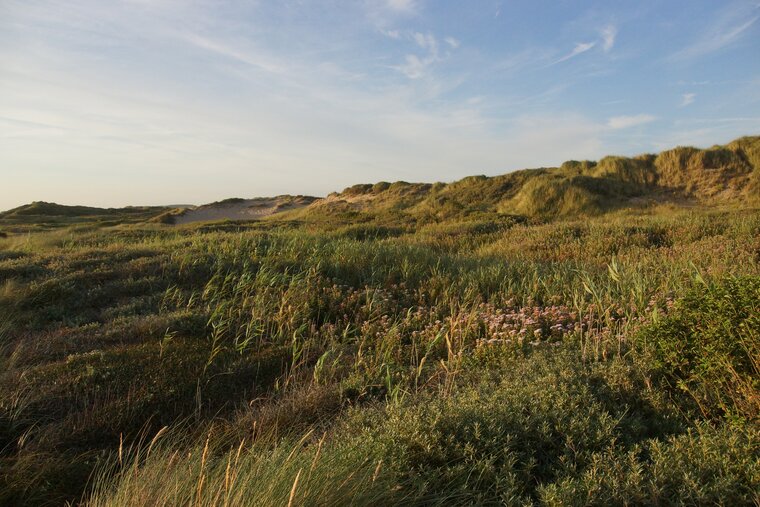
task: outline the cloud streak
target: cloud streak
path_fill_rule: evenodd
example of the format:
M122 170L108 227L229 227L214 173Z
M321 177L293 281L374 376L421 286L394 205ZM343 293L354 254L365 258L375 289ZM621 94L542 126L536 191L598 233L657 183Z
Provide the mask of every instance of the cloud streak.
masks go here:
M447 37L443 40L453 49L457 49L461 45L460 41L453 37Z
M615 43L617 34L617 28L613 25L608 25L601 30L602 46L604 52L607 53L612 49Z
M656 120L655 116L648 114L639 114L635 115L627 115L611 117L607 122L607 126L611 129L616 130L629 128L650 123Z
M238 49L222 42L212 40L195 34L189 33L180 37L191 45L196 47L237 61L273 74L285 74L285 68L282 64L277 62L270 58L266 58L256 54L251 51L246 51Z
M617 34L617 27L611 24L602 28L599 32L600 39L593 41L576 43L573 49L568 53L552 62L550 65L555 65L567 61L587 52L600 45L604 53L609 53L615 45Z
M553 62L553 64L557 64L569 60L590 50L595 47L597 43L595 42L591 42L577 43L571 52Z
M684 93L686 94L682 94L682 99L680 105L682 107L684 107L693 104L697 95L696 93Z
M414 32L409 34L409 38L421 49L425 51L426 55L408 54L405 55L403 64L391 67L403 74L410 79L416 80L428 75L430 68L435 64L441 62L450 55L448 51L441 55L440 47L438 39L431 33ZM446 37L444 41L450 50L455 50L460 46L460 42L456 39L452 37Z
M387 7L394 11L410 13L416 11L417 7L417 0L387 0L386 3Z
M721 50L738 42L760 19L760 4L749 5L744 3L729 8L713 22L712 26L708 27L699 38L690 45L670 55L668 61L680 61L689 60Z

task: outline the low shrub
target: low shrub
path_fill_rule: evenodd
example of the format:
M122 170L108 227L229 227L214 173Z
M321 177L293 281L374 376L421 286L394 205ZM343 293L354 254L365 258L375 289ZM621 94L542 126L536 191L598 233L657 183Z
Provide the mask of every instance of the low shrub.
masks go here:
M718 283L697 285L682 297L667 316L645 328L638 334L638 340L651 365L666 384L675 391L687 393L705 417L725 417L736 419L756 420L760 411L760 276L736 278L728 278Z

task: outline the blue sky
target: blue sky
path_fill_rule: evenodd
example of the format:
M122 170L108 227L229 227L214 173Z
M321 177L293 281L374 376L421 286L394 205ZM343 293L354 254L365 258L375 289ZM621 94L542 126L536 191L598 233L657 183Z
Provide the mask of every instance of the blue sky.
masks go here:
M449 181L473 174L499 174L520 168L556 165L565 160L657 151L677 145L707 146L760 132L760 1L605 1L261 0L0 0L0 210L35 200L104 206L200 203L236 196L247 197L293 193L322 195L355 183L385 180Z

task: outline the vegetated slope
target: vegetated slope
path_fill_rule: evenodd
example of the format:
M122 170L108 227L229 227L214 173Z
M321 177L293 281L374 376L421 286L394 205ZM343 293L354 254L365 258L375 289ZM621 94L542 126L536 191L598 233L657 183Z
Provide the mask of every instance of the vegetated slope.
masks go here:
M521 170L498 176L471 176L452 183L408 183L404 181L354 185L324 198L285 195L247 199L232 198L197 207L135 207L107 209L36 202L0 213L0 225L34 224L51 226L85 222L123 222L146 221L179 225L197 222L227 220L238 221L269 220L341 225L371 222L375 225L405 226L476 219L501 220L527 219L548 220L566 217L592 216L623 209L644 209L663 204L682 207L728 205L751 206L760 205L760 136L749 136L707 149L680 147L654 154L631 157L607 156L598 161L567 161L559 167Z
M106 225L110 224L142 222L153 218L165 212L166 207L154 206L115 208L102 208L82 206L70 206L40 201L36 201L31 203L0 213L0 225L5 229L27 230L28 226L57 227L86 222L98 222Z
M296 212L283 214L281 218L296 218L314 222L342 219L353 221L376 221L421 223L486 216L519 216L542 219L594 215L626 208L644 208L660 204L671 204L681 206L734 204L755 204L760 202L760 136L740 138L726 145L703 149L680 147L662 152L631 157L608 156L598 161L567 161L559 167L522 170L494 177L472 176L456 182L428 184L399 182L355 185Z

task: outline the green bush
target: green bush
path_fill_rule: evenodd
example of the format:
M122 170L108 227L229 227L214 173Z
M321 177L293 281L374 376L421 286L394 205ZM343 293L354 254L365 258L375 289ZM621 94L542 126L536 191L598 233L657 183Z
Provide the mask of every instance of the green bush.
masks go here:
M436 396L385 409L375 421L357 420L352 425L366 427L362 436L371 450L365 454L379 455L398 475L398 480L415 496L435 495L450 504L523 505L535 501L544 487L580 476L595 465L598 456L611 453L618 459L652 436L662 438L682 430L676 417L662 400L649 396L632 371L622 360L604 365L583 363L575 351L556 349L539 352L528 358L515 357L500 365L476 365L463 382L466 386L447 397ZM648 466L645 457L637 457L640 467Z
M642 330L637 338L653 362L653 366L670 387L689 394L704 416L755 419L760 415L760 304L760 276L737 278L728 278L717 284L701 284L685 294L666 317Z
M728 506L757 505L760 488L760 436L756 428L735 429L714 427L704 424L683 434L662 440L650 440L624 453L607 452L594 455L591 465L584 472L538 488L541 504L552 506L621 505L724 505Z
M95 505L119 505L127 501L134 505L214 504L214 498L231 497L232 504L261 505L286 504L289 496L304 505L580 505L752 505L760 485L760 438L756 427L715 427L704 423L686 429L661 395L647 390L632 364L625 359L584 364L572 348L545 349L527 357L507 356L469 364L459 385L448 395L423 395L383 407L358 407L327 433L312 431L299 440L288 438L272 441L265 436L241 453L237 445L213 438L205 447L196 441L188 454L181 443L170 441L143 462L144 449L132 465L98 474L91 500Z

